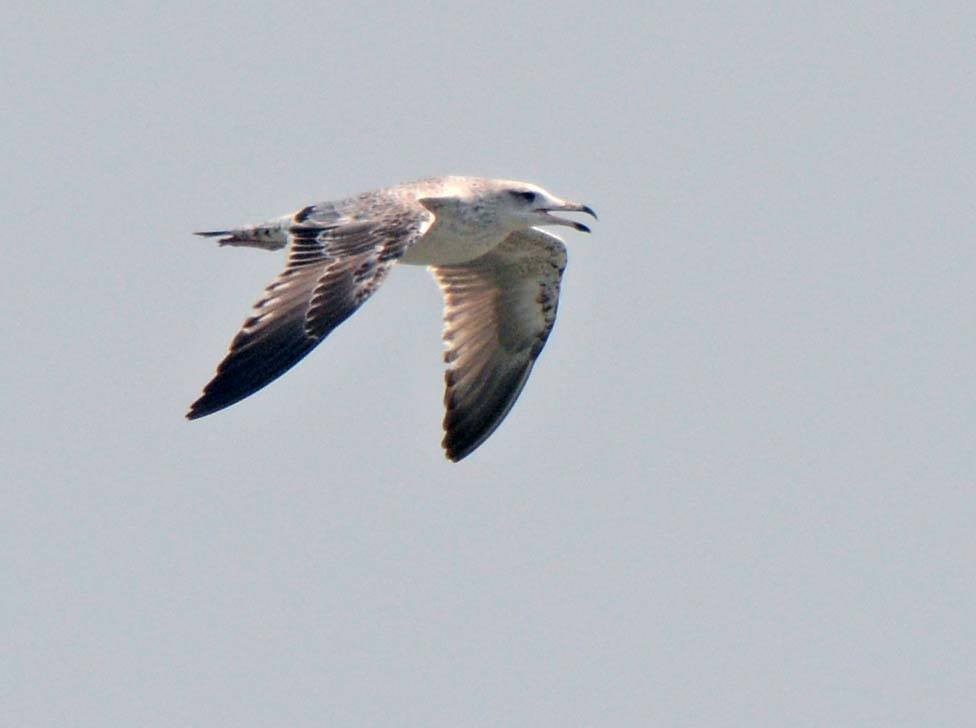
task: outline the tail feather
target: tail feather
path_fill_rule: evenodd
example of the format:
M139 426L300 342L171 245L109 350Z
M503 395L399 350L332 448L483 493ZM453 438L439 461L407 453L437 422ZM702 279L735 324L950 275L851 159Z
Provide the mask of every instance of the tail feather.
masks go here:
M280 229L264 226L255 226L246 228L227 230L206 231L194 232L195 235L208 238L220 238L218 242L220 246L228 246L251 247L269 250L277 250L285 246L287 242L287 237Z

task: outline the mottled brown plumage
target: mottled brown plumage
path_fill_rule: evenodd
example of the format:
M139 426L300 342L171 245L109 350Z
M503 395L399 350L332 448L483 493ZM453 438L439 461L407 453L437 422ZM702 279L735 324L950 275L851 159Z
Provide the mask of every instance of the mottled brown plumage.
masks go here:
M266 289L233 341L217 372L186 416L191 420L216 412L254 393L291 368L372 295L396 262L430 266L445 295L446 405L444 448L449 459L460 460L480 445L493 432L514 404L553 326L566 254L561 240L536 228L541 225L564 225L588 232L584 225L548 214L557 210L586 212L596 217L588 206L561 201L535 185L519 182L460 177L428 179L343 200L306 206L296 213L263 224L199 234L218 237L221 245L255 247L272 250L289 246L287 267Z

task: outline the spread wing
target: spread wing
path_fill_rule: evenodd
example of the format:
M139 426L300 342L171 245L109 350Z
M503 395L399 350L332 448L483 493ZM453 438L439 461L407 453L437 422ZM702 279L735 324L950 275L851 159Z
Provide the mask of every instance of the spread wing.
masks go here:
M405 250L425 233L433 221L433 215L424 208L387 203L369 215L354 214L331 203L302 210L286 232L290 249L286 268L268 287L231 343L229 351L199 399L191 405L187 418L194 419L210 414L237 402L262 388L292 367L356 310L376 289Z
M512 233L503 243L486 255L462 265L433 267L432 271L441 287L445 298L444 330L446 373L444 436L443 446L449 459L456 462L468 455L488 438L506 416L523 388L555 322L561 276L566 264L566 249L558 238L541 230L530 229Z

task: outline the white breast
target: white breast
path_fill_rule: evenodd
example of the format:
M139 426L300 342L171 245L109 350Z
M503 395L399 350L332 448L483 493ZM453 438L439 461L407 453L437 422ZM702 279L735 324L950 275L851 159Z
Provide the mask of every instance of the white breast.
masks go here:
M416 265L455 265L477 258L493 249L507 237L511 230L501 226L485 216L453 215L444 210L439 210L435 222L427 232L407 250L400 260L404 263Z

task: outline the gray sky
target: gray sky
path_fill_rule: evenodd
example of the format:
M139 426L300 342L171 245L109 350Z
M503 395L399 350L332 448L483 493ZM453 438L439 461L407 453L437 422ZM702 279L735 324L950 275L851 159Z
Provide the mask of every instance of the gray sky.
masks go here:
M427 3L410 7L169 2L3 9L2 197L6 218L0 509L0 723L26 726L962 725L973 718L976 388L974 215L976 19L971 3L936 3L905 11L884 3L814 4L540 3ZM557 325L520 401L495 435L467 461L451 466L439 451L442 387L439 290L423 269L401 267L359 313L283 379L229 410L190 424L182 420L263 286L282 268L282 253L220 248L189 233L263 219L309 204L435 173L525 178L601 213L592 237L564 231L570 254Z

